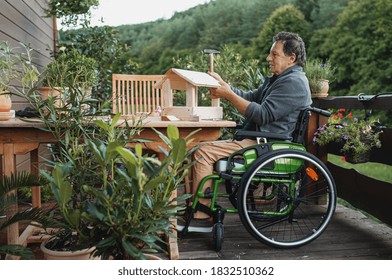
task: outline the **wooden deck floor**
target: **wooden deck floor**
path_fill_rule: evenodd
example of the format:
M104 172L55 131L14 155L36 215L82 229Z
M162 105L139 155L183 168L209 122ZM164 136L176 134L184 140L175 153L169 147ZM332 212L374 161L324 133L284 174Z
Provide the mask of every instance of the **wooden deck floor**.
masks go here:
M212 234L190 233L183 237L179 237L178 243L180 256L181 260L289 260L388 260L392 259L392 228L369 219L360 212L338 205L334 217L325 232L316 240L304 246L294 249L276 249L260 243L247 233L240 221L238 215L232 214L227 214L225 218L225 237L222 250L218 253L212 249ZM42 259L42 254L39 249L39 244L29 244L38 259ZM165 260L167 256L163 254L159 254Z
M276 249L260 243L247 233L243 227L237 215L226 215L225 220L225 236L222 251L217 254L212 248L212 234L189 233L178 241L180 254L180 259L199 259L203 260L207 259L224 260L249 259L272 260L337 260L341 259L348 260L387 260L392 259L392 229L389 227L369 219L361 213L339 205L331 222L325 232L316 240L302 247L294 249Z

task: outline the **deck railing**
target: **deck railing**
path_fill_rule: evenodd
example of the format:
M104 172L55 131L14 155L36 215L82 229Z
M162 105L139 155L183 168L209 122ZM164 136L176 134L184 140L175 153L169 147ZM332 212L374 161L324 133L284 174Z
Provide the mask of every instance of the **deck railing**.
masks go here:
M354 206L374 216L387 224L392 225L392 218L390 205L392 205L392 184L375 179L364 175L353 169L347 169L328 162L328 167L332 173L337 186L337 195L347 201ZM392 94L381 94L379 95L367 95L336 97L331 97L323 99L313 99L313 106L324 109L336 109L340 108L353 109L376 110L392 110ZM392 165L392 128L385 128L380 136L380 140L382 144L381 148L372 148L370 162L376 162ZM338 154L338 151L322 147L314 147L313 151L319 157L326 161L328 153ZM316 130L319 124L325 123L328 119L321 119L314 123L309 132L310 135ZM308 139L313 136L309 135Z

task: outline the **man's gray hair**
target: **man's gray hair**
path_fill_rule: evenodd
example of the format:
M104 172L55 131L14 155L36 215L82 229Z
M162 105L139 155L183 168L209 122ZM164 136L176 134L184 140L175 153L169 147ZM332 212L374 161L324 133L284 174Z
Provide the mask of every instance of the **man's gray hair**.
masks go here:
M305 44L303 40L298 34L289 32L282 31L272 38L274 42L281 41L283 44L283 50L284 54L288 56L294 54L296 57L296 64L303 67L306 61L306 53Z

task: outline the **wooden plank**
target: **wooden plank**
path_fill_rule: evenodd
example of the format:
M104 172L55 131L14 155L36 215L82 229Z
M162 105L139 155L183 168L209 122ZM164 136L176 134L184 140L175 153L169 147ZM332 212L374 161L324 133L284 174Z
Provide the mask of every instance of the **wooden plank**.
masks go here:
M170 80L166 80L163 84L162 86L163 104L163 109L168 107L172 107L173 105L173 92L171 86Z
M392 259L392 229L385 225L377 223L367 218L360 212L338 205L336 212L331 222L325 232L316 240L304 246L293 249L278 249L270 247L255 240L244 228L237 214L226 214L224 222L225 228L225 236L222 251L217 254L212 248L212 234L190 233L184 236L180 235L179 241L180 259L217 259L232 260L237 259L284 260L327 260L325 259L365 260L376 259L374 260Z
M166 79L170 79L173 82L179 80L184 80L190 83L195 86L210 87L219 87L218 81L214 78L206 73L175 68L171 68L165 73L165 77L161 80L157 82L156 87L161 88ZM175 87L171 85L173 89L182 90L186 90L186 85L184 82L180 88Z
M197 91L197 87L189 83L187 83L186 86L186 107L195 107L197 106L197 102L198 96L197 97L198 92Z
M52 47L54 34L53 29L53 21L54 20L42 17L43 13L42 7L46 4L44 0L38 0L34 1L2 1L0 4L0 24L1 28L0 33L0 40L8 40L13 47L20 47L19 42L23 42L25 44L29 44L35 50L33 54L33 60L39 69L51 61L50 54L46 49L48 45ZM24 100L13 96L13 109L18 110L24 109L29 104ZM18 86L17 82L12 85Z
M392 94L387 94L383 95L380 95L376 97L371 95L365 95L360 97L356 96L348 96L330 97L318 99L313 99L313 103L312 106L325 109L334 108L339 109L337 108L358 109L380 109L389 110L392 106Z
M19 24L19 21L25 21L26 19L20 16L16 19L9 17L5 16L4 14L0 14L0 21L2 28L2 32L8 35L14 40L11 42L13 46L16 46L15 42L23 42L26 44L30 44L32 48L36 50L37 54L36 62L40 65L46 65L41 62L44 58L49 59L50 55L48 51L46 50L47 46L52 44L52 39L50 38L43 39L39 36L46 36L43 32L38 29L32 29L28 30L24 29L27 23Z
M23 27L27 30L30 28L34 28L33 33L37 34L41 34L51 41L53 37L53 22L52 18L46 17L44 11L43 7L46 6L46 0L37 0L33 1L9 1L11 6L18 11L20 15L24 16L28 21L24 23ZM36 32L37 29L40 32Z
M184 116L198 116L203 120L213 120L222 119L223 117L223 108L221 107L190 107L177 106L173 107L167 107L163 108L162 113L162 115L173 115L177 117L178 118L180 118Z

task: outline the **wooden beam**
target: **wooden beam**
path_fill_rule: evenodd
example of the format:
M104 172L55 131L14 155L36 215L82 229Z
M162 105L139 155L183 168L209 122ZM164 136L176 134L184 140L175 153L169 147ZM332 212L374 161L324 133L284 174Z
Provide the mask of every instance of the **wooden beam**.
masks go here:
M317 98L313 99L313 103L312 106L324 109L336 108L363 109L373 109L390 110L392 107L392 94L382 94L378 95L369 95L349 96L345 96L322 98Z

